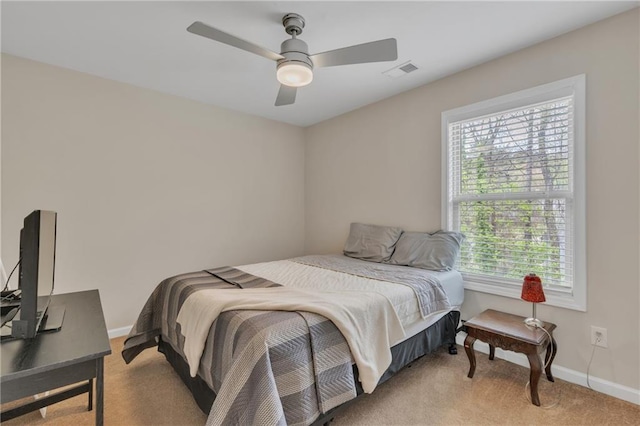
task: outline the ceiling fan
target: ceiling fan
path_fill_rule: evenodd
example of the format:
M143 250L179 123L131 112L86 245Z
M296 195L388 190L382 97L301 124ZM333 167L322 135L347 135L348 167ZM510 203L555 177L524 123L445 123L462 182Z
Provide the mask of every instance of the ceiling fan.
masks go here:
M277 79L281 84L276 100L275 106L294 104L298 88L308 85L313 79L313 68L386 61L393 61L397 59L397 44L394 38L385 39L309 55L307 43L297 37L301 34L305 24L304 18L300 14L288 13L281 20L286 32L293 37L284 41L281 45L281 53L277 53L197 21L188 27L187 31L264 57L277 62Z

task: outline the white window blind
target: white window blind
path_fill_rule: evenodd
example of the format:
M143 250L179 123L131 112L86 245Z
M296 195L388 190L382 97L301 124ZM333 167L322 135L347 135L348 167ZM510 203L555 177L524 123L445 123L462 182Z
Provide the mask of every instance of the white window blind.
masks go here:
M451 212L454 227L466 235L467 241L462 250L459 270L466 273L522 282L522 277L528 273L544 271L545 285L571 288L573 280L571 247L573 243L571 222L572 196L573 102L571 96L457 122L449 123Z
M547 304L581 310L586 310L585 189L585 159L584 142L586 77L581 75L447 111L442 114L443 189L442 194L443 228L463 232L466 236L457 268L462 272L466 289L519 298L524 276L532 272L542 277Z

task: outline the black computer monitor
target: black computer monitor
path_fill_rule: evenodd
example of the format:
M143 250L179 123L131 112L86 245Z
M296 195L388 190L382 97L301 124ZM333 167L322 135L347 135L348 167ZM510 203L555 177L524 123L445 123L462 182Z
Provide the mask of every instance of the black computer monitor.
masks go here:
M21 291L21 297L19 319L12 321L11 336L18 338L33 338L39 330L42 321L46 316L47 310L54 286L56 240L57 212L36 209L24 219L24 225L20 234L20 254L19 287Z

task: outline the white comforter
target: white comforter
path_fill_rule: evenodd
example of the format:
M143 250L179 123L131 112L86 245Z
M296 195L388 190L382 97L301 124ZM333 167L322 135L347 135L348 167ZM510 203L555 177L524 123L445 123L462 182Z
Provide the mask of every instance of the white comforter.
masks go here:
M311 266L288 260L266 262L239 266L235 268L253 275L264 278L287 287L312 291L318 290L342 292L355 292L359 294L363 292L375 292L387 298L393 306L405 329L421 319L418 301L413 290L408 287L389 282L348 274Z
M278 287L250 289L208 290L199 291L188 297L180 310L177 319L185 338L184 351L192 376L196 375L209 330L211 326L220 313L231 310L269 310L306 311L321 315L331 320L342 333L348 344L359 372L364 391L370 393L374 390L380 378L391 363L391 344L405 337L405 332L396 312L387 298L375 292L306 291L306 290Z

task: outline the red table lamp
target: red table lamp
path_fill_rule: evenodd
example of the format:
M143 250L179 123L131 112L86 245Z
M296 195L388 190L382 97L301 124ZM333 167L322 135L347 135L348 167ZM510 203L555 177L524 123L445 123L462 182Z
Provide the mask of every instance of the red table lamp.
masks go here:
M546 302L541 280L536 274L530 274L525 276L522 288L521 299L533 303L533 308L532 317L524 319L526 325L533 327L543 328L544 324L542 321L536 318L536 303Z

